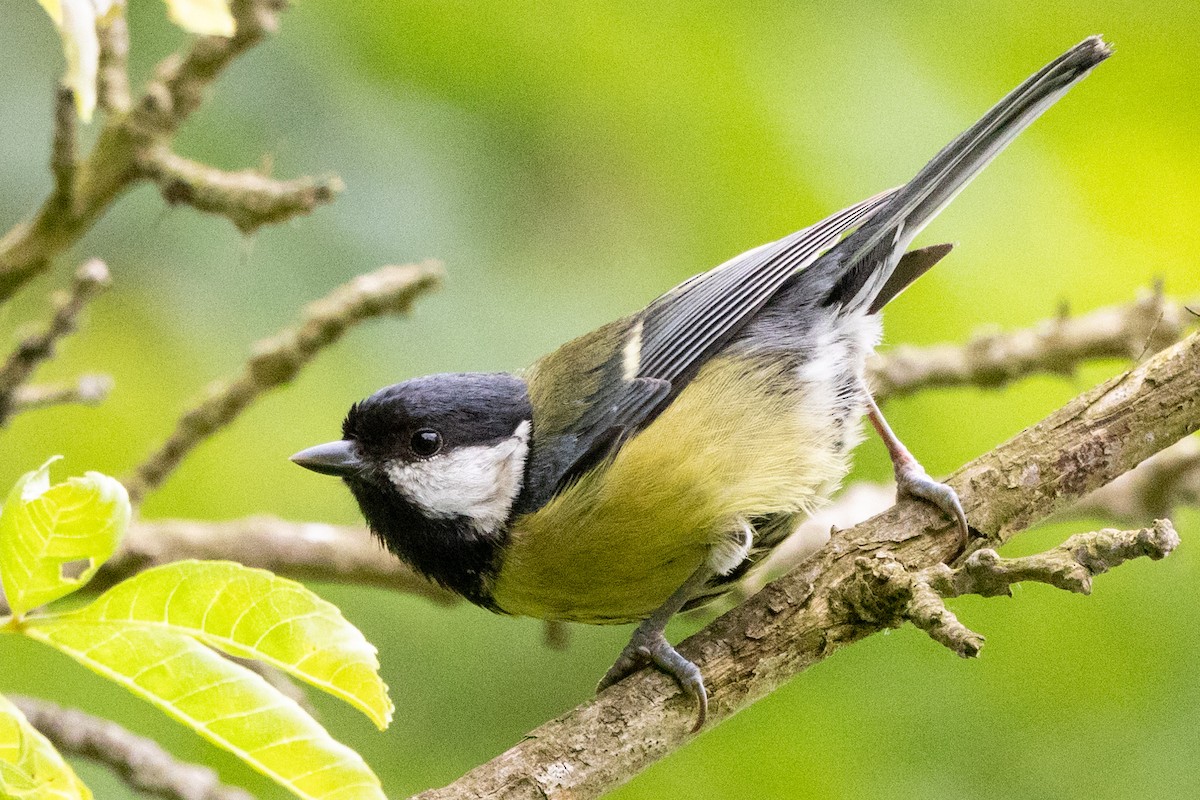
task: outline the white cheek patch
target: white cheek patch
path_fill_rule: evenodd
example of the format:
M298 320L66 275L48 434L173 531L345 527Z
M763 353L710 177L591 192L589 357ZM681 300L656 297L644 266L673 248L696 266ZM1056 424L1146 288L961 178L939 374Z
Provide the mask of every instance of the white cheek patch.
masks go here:
M416 462L393 461L386 468L386 472L395 487L430 517L467 516L481 531L492 531L498 528L507 518L521 486L528 449L530 421L523 421L512 436L496 444L463 447Z

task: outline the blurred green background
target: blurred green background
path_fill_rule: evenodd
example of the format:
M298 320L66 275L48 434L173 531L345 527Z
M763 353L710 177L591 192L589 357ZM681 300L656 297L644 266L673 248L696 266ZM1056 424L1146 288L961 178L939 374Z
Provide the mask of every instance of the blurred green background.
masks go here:
M1105 33L1118 52L1028 132L933 224L920 241L958 241L959 249L887 312L888 343L960 340L983 325L1029 325L1068 303L1076 311L1127 301L1158 276L1175 295L1196 295L1199 254L1200 6L1175 0L982 3L541 3L306 0L287 14L280 35L238 62L178 141L181 153L235 169L269 160L278 176L330 171L345 178L347 192L315 215L245 238L224 220L164 206L151 186L128 195L58 268L0 313L6 332L41 314L45 295L86 255L106 258L117 283L40 379L104 370L117 380L111 399L100 409L67 408L22 415L1 436L0 487L54 453L66 454L66 470L123 473L160 440L208 382L237 368L252 342L286 325L301 304L378 265L439 256L450 271L445 290L419 303L412 320L373 322L321 357L292 387L272 395L200 450L144 508L144 515L225 519L258 512L352 524L357 512L339 483L294 468L286 455L334 436L348 404L382 385L428 371L515 369L570 337L641 305L685 277L911 176L931 155L1026 75L1087 34ZM955 600L953 609L990 640L980 660L963 663L912 628L873 638L838 655L633 780L616 798L1193 797L1200 780L1195 594L1200 562L1188 536L1200 514L1179 513L1184 547L1164 563L1136 562L1100 579L1090 599L1032 586L1009 600ZM514 743L529 729L587 698L629 631L576 627L566 653L544 649L538 622L499 618L465 606L447 610L383 591L318 585L377 645L399 712L385 735L355 713L318 697L326 724L370 761L393 798L448 781ZM63 63L56 32L33 0L5 0L0 26L0 229L24 217L47 192L51 93ZM1077 379L1036 378L999 393L960 389L889 404L890 422L935 475L949 472L1123 366L1114 362L1085 369ZM166 718L56 655L6 636L0 640L0 691L45 695L108 715L269 798L284 794ZM184 40L157 2L130 0L136 75ZM853 478L887 479L886 454L873 439L860 449ZM1025 535L1011 552L1050 546L1091 520ZM127 796L101 769L82 767L100 797Z

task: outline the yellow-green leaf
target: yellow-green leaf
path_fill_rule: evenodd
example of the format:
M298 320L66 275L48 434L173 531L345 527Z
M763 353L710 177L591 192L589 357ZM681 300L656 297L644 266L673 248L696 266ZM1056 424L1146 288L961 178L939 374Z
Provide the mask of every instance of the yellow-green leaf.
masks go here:
M334 739L294 701L281 694L256 674L223 657L191 637L148 626L80 621L72 618L52 617L28 620L22 632L69 655L83 665L139 695L218 746L228 750L299 797L314 800L385 800L378 780L359 755Z
M49 15L56 26L61 26L63 15L62 9L61 0L38 0L39 3Z
M228 561L182 561L147 570L106 591L95 602L64 617L95 622L124 622L149 625L196 637L206 644L234 656L263 661L340 698L366 713L380 729L387 727L394 709L379 674L375 648L337 609L299 583Z
M131 509L126 490L114 479L93 471L50 487L49 469L55 458L19 479L10 492L0 513L0 579L11 610L19 615L66 595L83 586L114 552L129 523Z
M0 695L0 798L12 798L16 800L91 800L92 794L50 742L28 723L21 711L6 698Z
M166 0L171 20L184 29L196 34L232 37L235 32L235 21L230 12L230 0Z

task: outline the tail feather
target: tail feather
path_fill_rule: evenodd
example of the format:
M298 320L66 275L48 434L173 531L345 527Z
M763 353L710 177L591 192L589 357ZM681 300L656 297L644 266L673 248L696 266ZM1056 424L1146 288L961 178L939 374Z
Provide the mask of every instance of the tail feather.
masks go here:
M876 293L867 313L875 314L905 289L909 285L934 266L952 250L954 245L950 243L943 243L906 252L902 255L893 271L880 290Z
M1018 86L972 126L942 150L864 224L810 267L811 278L827 285L825 303L856 309L865 308L876 309L883 304L876 302L885 286L892 285L892 297L903 287L888 283L901 256L914 238L1006 145L1098 64L1112 54L1110 47L1099 37L1094 35L1067 51Z

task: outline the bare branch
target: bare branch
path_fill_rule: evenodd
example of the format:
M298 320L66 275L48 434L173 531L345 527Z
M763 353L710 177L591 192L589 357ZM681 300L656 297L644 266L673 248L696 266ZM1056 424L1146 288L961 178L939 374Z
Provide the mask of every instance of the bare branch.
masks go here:
M88 302L111 283L111 278L105 263L94 258L80 266L76 273L69 293L55 298L56 309L45 331L26 337L0 368L0 425L11 415L14 394L40 364L53 356L57 342L75 330L82 312Z
M118 197L141 181L166 174L151 153L170 152L171 141L185 120L200 106L210 86L232 61L277 28L284 0L234 0L232 7L238 30L232 38L197 36L185 54L170 56L159 65L155 78L135 105L130 103L127 68L128 36L125 21L118 16L99 29L102 50L98 92L100 105L108 112L93 148L68 176L66 157L66 119L60 119L54 148L56 188L30 218L16 225L0 238L0 303L10 297L86 233ZM243 211L234 208L237 197L214 195L214 186L231 185L246 187L247 173L223 174L175 157L176 173L167 200L195 197L198 207L225 214L246 231L258 225L300 214L332 196L337 185L334 179L314 179L310 191L300 182L283 184L255 183L240 196L255 205ZM283 187L287 187L268 203L264 198ZM69 204L62 191L70 178ZM288 206L284 200L299 199Z
M98 405L106 399L113 385L111 376L100 374L81 375L75 383L40 385L23 385L17 389L12 398L11 410L12 414L66 404Z
M876 400L908 395L924 389L967 385L996 388L1037 372L1070 375L1080 363L1091 359L1114 358L1137 360L1178 340L1196 320L1182 304L1163 297L1160 287L1142 293L1134 303L1103 308L1075 318L1062 315L1029 328L1003 333L994 332L977 335L964 345L943 344L927 347L899 346L875 356L867 366Z
M152 740L137 735L109 720L98 718L75 709L64 708L48 701L21 696L8 696L33 726L46 736L57 749L66 754L93 760L110 768L134 790L169 800L253 800L252 795L238 788L229 787L220 783L216 771L206 767L179 761Z
M923 572L922 576L940 596L949 598L971 593L985 597L1011 596L1010 585L1025 581L1035 581L1080 594L1090 594L1093 578L1135 558L1142 557L1159 560L1171 553L1181 542L1170 520L1160 519L1152 527L1133 530L1106 529L1074 535L1061 545L1043 553L1017 558L1001 558L993 549L982 549L971 554L960 567L953 569L942 563Z
M1196 375L1200 373L1200 335L1193 335L1134 369L1076 398L1046 419L960 469L949 481L960 497L977 534L992 547L1059 510L1200 427L1200 398L1196 392ZM679 651L704 671L710 692L709 720L720 721L841 648L878 631L882 626L846 613L846 604L831 602L840 585L855 574L857 559L884 550L908 571L918 571L956 556L956 531L935 509L909 500L850 530L837 532L820 552L680 645ZM618 785L689 740L692 705L667 676L643 670L559 718L536 728L514 747L445 788L422 793L421 798L592 798Z
M268 517L254 517L224 522L204 522L192 520L135 521L116 555L103 565L88 589L102 589L144 569L183 559L227 559L298 580L368 585L415 594L445 606L458 602L458 596L426 580L390 554L364 528L335 526L321 523L295 523Z
M111 115L123 115L129 112L132 104L128 72L129 32L124 14L118 13L111 15L98 29L100 52L98 79L98 104L102 110Z
M163 198L169 205L186 204L202 211L225 216L244 233L251 233L263 225L283 222L295 216L312 212L317 206L331 202L344 186L338 177L328 176L319 178L305 177L289 181L276 180L252 170L229 172L181 157L163 145L146 151L138 161L147 176L158 184Z
M1072 509L1072 514L1080 516L1089 515L1120 521L1128 521L1169 515L1178 505L1195 505L1200 503L1200 439L1193 436L1182 440L1142 463L1133 470L1094 492Z
M186 54L169 56L157 66L156 75L134 112L136 127L161 139L170 138L183 122L202 105L207 91L225 69L238 57L278 29L280 13L287 7L286 0L232 0L231 9L236 25L234 37L196 36Z
M418 297L440 284L442 269L437 262L428 261L420 264L392 265L358 277L305 308L298 325L255 345L252 356L238 375L212 385L204 399L181 417L173 434L124 481L135 505L166 479L195 447L231 422L264 393L289 382L321 350L337 341L351 327L370 318L385 314L405 314Z
M966 628L946 606L942 599L974 593L985 597L1011 596L1011 585L1028 580L1045 583L1067 591L1090 595L1093 578L1133 558L1163 559L1179 545L1180 538L1169 520L1159 519L1153 527L1134 530L1107 529L1071 536L1063 545L1046 552L1019 558L1001 558L993 548L974 551L958 569L940 563L913 573L884 550L855 559L855 573L838 588L832 602L846 602L850 613L873 624L896 627L909 620L935 640L964 657L976 657L984 642L983 637Z
M51 149L50 167L54 180L53 197L67 209L71 206L74 194L74 181L77 164L77 121L73 92L69 87L59 86L57 91L54 117L55 125Z
M830 600L832 605L848 618L854 618L879 627L899 627L906 621L910 621L936 641L963 657L976 657L983 647L984 637L966 628L945 605L941 597L931 588L923 570L915 573L909 571L886 551L879 551L873 557L861 556L855 559L853 573L837 587Z

